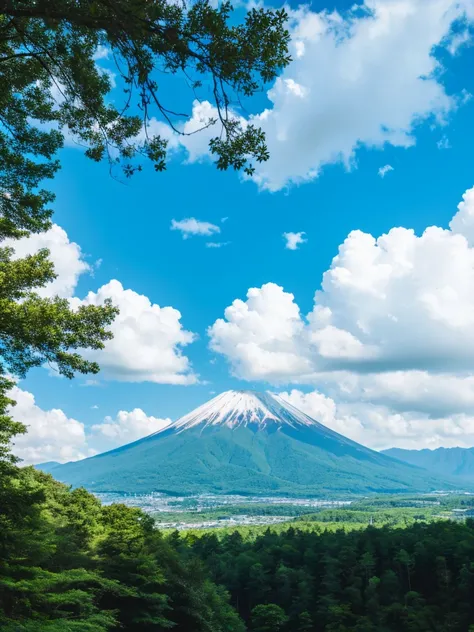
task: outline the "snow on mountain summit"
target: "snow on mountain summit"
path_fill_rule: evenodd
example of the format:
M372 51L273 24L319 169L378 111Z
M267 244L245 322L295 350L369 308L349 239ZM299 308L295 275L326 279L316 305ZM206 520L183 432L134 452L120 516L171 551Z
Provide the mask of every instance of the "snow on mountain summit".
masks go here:
M248 390L232 391L222 393L174 422L171 427L179 431L188 429L202 424L204 428L210 425L225 425L233 429L241 425L256 424L263 427L270 423L285 424L295 427L299 425L311 426L317 423L305 414L295 408L276 394L255 392Z

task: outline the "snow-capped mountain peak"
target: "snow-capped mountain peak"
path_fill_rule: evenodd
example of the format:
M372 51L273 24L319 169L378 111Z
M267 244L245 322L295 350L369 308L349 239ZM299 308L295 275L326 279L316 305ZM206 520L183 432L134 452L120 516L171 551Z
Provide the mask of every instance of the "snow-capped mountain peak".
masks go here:
M187 414L172 424L175 429L180 431L199 426L224 425L233 428L243 425L255 424L263 427L271 423L284 424L292 426L303 425L307 426L317 424L314 420L295 408L276 394L255 392L247 390L241 391L226 391Z

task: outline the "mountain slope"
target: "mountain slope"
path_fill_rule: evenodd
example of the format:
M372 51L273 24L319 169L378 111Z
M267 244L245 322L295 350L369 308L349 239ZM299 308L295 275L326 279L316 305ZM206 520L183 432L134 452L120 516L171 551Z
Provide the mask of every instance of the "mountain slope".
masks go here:
M162 430L134 443L88 459L54 468L54 477L76 486L81 485L96 491L191 493L217 493L315 495L327 493L425 491L447 486L437 477L355 443L320 424L275 395L255 393L248 391L230 391L220 395Z
M51 473L53 469L54 469L62 464L61 463L54 461L48 461L50 462L45 462L40 464L34 465L35 469L40 470L46 473Z
M474 481L474 448L440 448L432 450L428 449L416 450L409 450L393 448L383 451L384 454L400 460L407 463L420 467L444 477L460 477L465 479Z

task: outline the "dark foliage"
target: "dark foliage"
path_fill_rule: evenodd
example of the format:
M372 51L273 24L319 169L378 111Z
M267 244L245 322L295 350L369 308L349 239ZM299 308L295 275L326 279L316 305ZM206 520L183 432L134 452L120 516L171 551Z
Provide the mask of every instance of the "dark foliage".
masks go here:
M343 531L317 533L300 531L293 528L279 534L269 531L256 539L243 539L238 532L218 540L215 534L207 534L202 537L188 536L193 551L205 561L211 570L214 581L225 586L231 594L231 601L253 632L271 630L286 632L467 632L474 623L474 522L469 520L463 524L446 521L416 524L406 529L374 528L347 533Z

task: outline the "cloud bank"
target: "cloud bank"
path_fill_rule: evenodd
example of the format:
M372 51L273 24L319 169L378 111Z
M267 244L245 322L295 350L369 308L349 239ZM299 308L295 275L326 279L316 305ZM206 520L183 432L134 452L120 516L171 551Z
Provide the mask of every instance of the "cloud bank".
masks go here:
M27 425L27 433L14 438L13 452L22 459L24 465L36 464L51 461L63 462L79 460L120 446L139 439L165 427L172 421L168 418L162 419L147 415L144 411L138 408L131 411L119 411L115 418L108 416L100 423L88 428L81 422L68 416L60 409L44 410L38 406L33 395L15 385L9 395L18 403L10 411L14 419Z
M474 416L474 187L465 193L447 229L431 225L419 237L410 229L398 227L379 237L360 231L351 232L339 249L314 296L314 306L308 314L302 315L293 295L274 282L248 290L246 300L235 299L208 330L211 349L228 360L233 374L244 380L262 380L274 385L295 384L316 387L312 402L326 396L332 401L328 405L334 414L332 424L362 423L358 440L381 447L389 443L401 445L403 437L413 433L412 445L474 444L470 426Z

